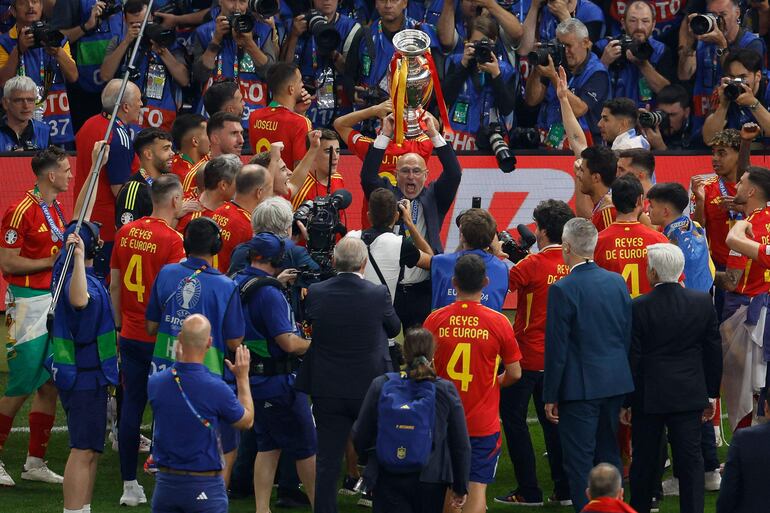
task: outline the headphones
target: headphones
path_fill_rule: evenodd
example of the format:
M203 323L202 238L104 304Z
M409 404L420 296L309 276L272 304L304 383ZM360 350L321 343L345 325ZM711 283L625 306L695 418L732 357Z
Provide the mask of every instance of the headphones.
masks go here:
M214 236L214 240L209 248L209 254L214 255L218 254L222 248L223 242L222 240L221 229L217 223L211 218L201 215L201 216L191 221L185 228L185 237L183 242L183 246L187 254L191 253L188 244L188 240L186 236L190 226L194 222L200 219L204 223L211 227Z
M100 227L99 223L93 223L85 220L81 223L81 227L85 227L89 231L90 239L87 244L83 239L85 248L84 257L87 261L96 258L96 256L100 254L102 250L102 245L99 244L99 235ZM74 227L77 221L73 220L67 226L67 228L73 227L72 233L74 233Z
M262 231L254 235L269 234L278 239L280 245L280 249L279 254L267 260L273 267L278 268L280 267L285 255L285 243L284 239L278 236L272 232L266 231ZM249 260L251 260L254 251L250 249L249 254Z

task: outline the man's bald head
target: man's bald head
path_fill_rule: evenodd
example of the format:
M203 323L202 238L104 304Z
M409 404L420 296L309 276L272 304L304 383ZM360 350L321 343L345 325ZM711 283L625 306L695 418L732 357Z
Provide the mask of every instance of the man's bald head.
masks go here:
M603 497L622 499L622 478L617 468L613 465L606 463L600 463L591 470L589 477L588 489L586 490L589 500L593 500Z
M241 170L236 177L236 193L239 195L251 195L256 193L258 189L263 189L267 183L268 179L273 180L266 168L257 164L248 164L243 166Z
M183 350L191 349L197 351L207 349L209 343L211 331L211 325L207 318L200 314L192 314L183 321L179 337L179 343L183 346Z
M396 168L396 176L397 184L403 195L410 200L415 198L420 194L424 187L427 179L427 166L423 157L416 153L406 153L397 159Z

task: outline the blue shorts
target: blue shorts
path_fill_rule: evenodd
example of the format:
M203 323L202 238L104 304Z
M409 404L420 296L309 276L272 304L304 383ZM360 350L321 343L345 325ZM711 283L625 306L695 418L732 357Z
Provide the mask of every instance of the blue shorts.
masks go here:
M486 484L494 482L498 462L501 450L501 441L500 432L492 435L477 437L470 437L471 451L471 460L469 481Z
M99 453L103 452L105 441L105 436L107 417L107 386L89 390L73 390L69 391L59 390L59 394L63 408L66 414L71 448L83 450L92 450Z
M316 454L317 450L316 430L307 395L293 390L286 394L265 400L255 400L255 410L254 429L257 435L257 444L258 452L265 452L280 449L286 451L298 460L305 459Z
M228 511L228 499L222 475L209 477L170 474L159 471L155 476L155 487L152 496L152 513L220 513Z

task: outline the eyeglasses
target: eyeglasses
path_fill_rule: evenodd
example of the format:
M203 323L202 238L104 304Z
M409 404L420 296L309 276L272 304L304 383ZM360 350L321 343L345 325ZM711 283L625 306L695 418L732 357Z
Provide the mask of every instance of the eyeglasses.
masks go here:
M426 172L428 170L421 168L401 168L397 170L399 174L406 175L420 176Z
M9 101L15 104L30 103L34 104L37 100L33 97L16 97L14 98L10 98Z

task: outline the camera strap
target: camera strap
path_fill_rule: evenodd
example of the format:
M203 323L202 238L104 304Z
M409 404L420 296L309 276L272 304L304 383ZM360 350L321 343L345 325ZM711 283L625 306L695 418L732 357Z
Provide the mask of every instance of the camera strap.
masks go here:
M381 283L387 287L389 287L375 259L371 250L371 246L377 238L383 234L378 234L375 238L368 243L364 241L366 245L370 263L371 263ZM399 269L399 276L398 274L397 284L401 282L403 278L405 270L404 266L400 264ZM363 233L362 234L362 240L364 240ZM403 239L402 242L403 245Z

